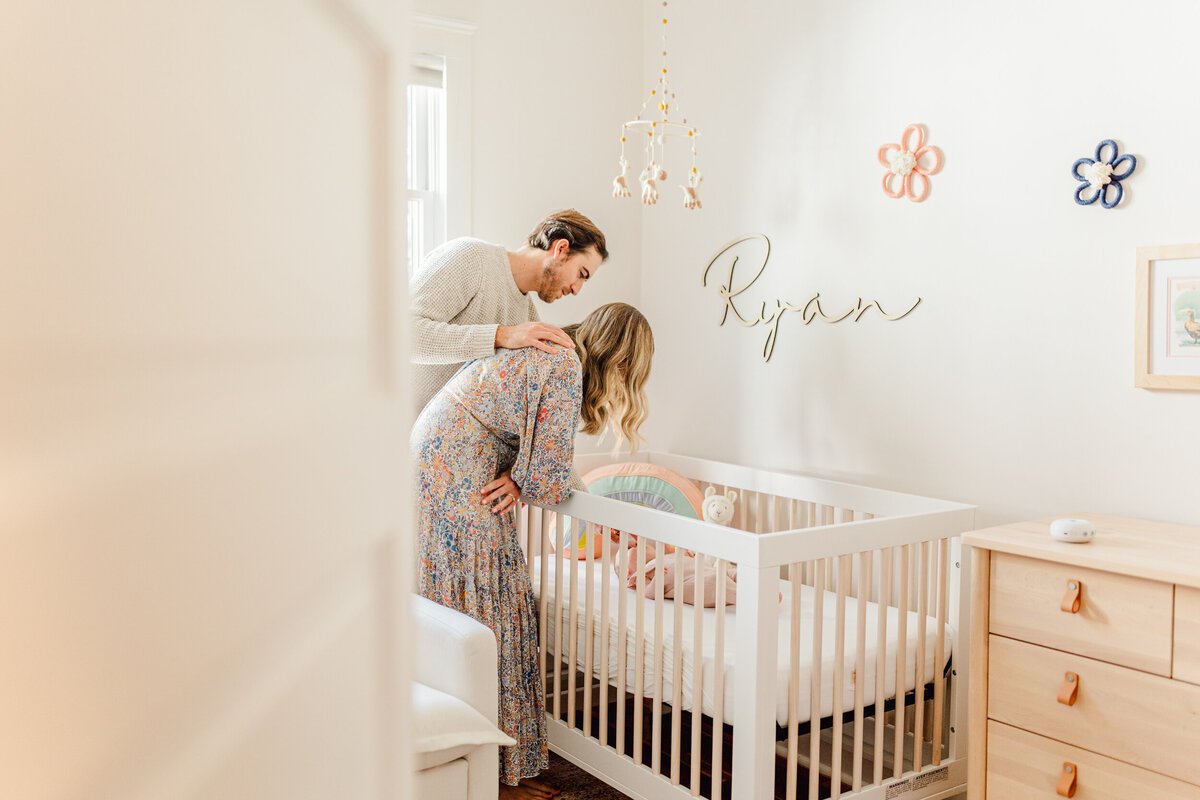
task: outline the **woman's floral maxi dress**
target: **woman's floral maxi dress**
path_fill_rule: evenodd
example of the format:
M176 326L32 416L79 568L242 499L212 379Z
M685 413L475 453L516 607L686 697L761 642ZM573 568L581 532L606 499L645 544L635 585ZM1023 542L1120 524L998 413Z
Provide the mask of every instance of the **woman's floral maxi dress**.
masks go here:
M538 611L512 511L496 515L481 503L480 489L507 468L526 500L555 504L570 495L569 478L581 401L581 365L572 351L556 347L553 354L533 348L497 351L497 355L466 364L428 404L416 422L411 441L417 480L419 519L419 591L425 597L466 614L490 627L497 637L499 660L499 727L518 742L517 746L500 749L500 779L510 786L547 768L548 749L538 657Z

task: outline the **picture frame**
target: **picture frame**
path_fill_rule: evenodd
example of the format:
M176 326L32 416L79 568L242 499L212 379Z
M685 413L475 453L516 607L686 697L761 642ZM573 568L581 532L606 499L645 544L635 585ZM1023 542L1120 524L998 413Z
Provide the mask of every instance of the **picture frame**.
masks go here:
M1138 247L1135 300L1135 386L1147 389L1190 390L1200 391L1200 243L1175 245Z

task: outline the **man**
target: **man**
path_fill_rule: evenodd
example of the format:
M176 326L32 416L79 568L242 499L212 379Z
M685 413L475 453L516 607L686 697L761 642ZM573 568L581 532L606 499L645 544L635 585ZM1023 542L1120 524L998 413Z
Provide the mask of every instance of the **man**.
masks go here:
M530 233L525 244L515 251L473 238L457 238L434 250L411 282L411 309L415 326L413 350L415 396L418 412L465 362L495 354L496 349L534 347L550 351L549 341L567 347L575 346L560 328L541 322L529 293L534 291L543 302L551 303L568 294L576 295L608 256L604 235L591 220L572 208L547 215ZM513 508L521 494L506 472L482 490L483 499L497 514ZM577 488L583 488L574 472L572 483Z

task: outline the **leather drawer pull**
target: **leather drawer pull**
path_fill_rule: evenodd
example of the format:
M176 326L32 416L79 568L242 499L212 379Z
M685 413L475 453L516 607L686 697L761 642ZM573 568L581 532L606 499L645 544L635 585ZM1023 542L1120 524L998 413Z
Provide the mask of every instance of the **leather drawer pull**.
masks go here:
M1075 796L1077 785L1077 768L1075 764L1068 762L1064 762L1061 775L1057 784L1056 793L1061 796L1071 798Z
M1072 706L1076 703L1079 685L1079 678L1077 674L1072 672L1065 672L1064 682L1057 696L1057 701L1062 704Z
M1066 593L1063 597L1060 607L1062 611L1074 614L1080 610L1082 583L1073 579L1068 582L1068 588Z

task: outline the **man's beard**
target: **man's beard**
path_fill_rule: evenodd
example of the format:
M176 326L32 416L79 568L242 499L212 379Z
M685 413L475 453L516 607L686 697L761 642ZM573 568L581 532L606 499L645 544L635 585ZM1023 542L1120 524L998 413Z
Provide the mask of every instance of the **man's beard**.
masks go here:
M550 303L557 299L561 292L556 294L554 291L554 274L551 266L546 266L542 270L537 291L538 296L543 302Z

